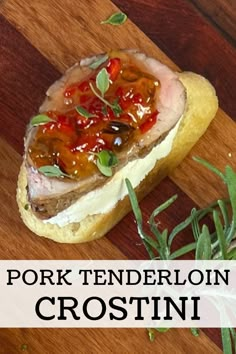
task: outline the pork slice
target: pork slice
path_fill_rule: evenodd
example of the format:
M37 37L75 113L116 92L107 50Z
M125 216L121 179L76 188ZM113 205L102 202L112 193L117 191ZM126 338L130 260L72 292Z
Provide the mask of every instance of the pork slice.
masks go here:
M186 97L185 89L174 72L154 58L147 57L145 54L132 50L127 50L126 53L145 71L156 77L160 83L160 87L159 100L157 101L158 119L156 124L145 134L143 134L141 139L132 146L118 154L119 164L116 168L115 172L122 168L127 162L144 156L165 137L169 130L174 127L181 117L185 109ZM104 185L110 178L105 177L98 171L88 178L79 180L71 180L67 178L60 179L47 177L38 172L31 164L29 160L26 162L27 166L28 194L32 209L39 218L46 219L56 215L61 211L67 208L85 194ZM47 97L40 108L39 112L54 110L65 112L72 103L63 97L63 93L66 87L71 84L81 81L91 73L90 64L99 58L98 56L82 60L66 71L65 75L51 86L46 93ZM29 142L33 136L36 128L31 128L26 139L26 150Z
M28 198L31 204L32 209L40 218L45 219L49 218L55 215L59 212L65 209L75 202L81 196L86 193L99 186L105 178L104 176L97 174L90 177L80 182L67 179L67 180L55 178L49 178L40 173L32 167L27 167L27 184ZM93 188L88 189L89 184Z

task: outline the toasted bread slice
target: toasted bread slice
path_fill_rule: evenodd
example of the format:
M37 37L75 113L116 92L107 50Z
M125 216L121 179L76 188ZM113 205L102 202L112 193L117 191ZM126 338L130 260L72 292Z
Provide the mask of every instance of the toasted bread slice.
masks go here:
M194 145L204 133L217 112L218 106L218 100L214 89L207 79L191 72L178 73L180 80L183 84L186 90L187 98L187 106L172 145L171 152L164 158L158 160L152 170L135 189L139 200L145 196L167 175L180 163L189 152ZM22 219L28 228L37 235L49 238L57 242L66 243L77 243L90 241L102 237L126 215L131 209L127 194L122 200L119 200L112 210L108 212L95 215L88 216L79 222L71 223L61 227L55 224L46 223L35 216L32 211L27 198L27 184L26 169L23 162L19 175L17 190L17 201Z

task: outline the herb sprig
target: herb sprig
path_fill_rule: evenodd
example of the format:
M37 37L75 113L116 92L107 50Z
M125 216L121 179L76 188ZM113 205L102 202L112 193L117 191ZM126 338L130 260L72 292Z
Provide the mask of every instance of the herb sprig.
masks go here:
M98 94L92 84L91 82L90 84L89 84L92 91L105 105L111 108L114 114L114 115L118 117L122 112L122 110L120 106L117 101L116 99L113 103L114 104L112 104L106 100L100 95Z
M199 210L194 208L189 216L169 233L167 229L160 231L158 225L155 221L156 216L171 205L177 199L176 194L154 210L149 219L149 224L151 236L145 233L143 229L143 224L142 215L135 192L129 180L126 178L126 183L132 208L137 222L138 233L151 259L172 260L180 257L190 252L195 251L195 259L200 260L236 260L236 246L232 246L231 243L236 234L236 173L230 166L226 166L224 173L208 162L195 156L194 160L206 167L218 176L227 187L229 198L218 200L207 207ZM233 353L236 346L236 329L222 328L221 333L223 348L225 354L229 354ZM188 226L191 226L194 238L194 242L189 243L173 252L172 251L172 243L176 236ZM211 232L206 224L199 224L206 215L212 216L214 223L214 230ZM161 328L148 329L149 339L154 341L155 331L164 332ZM191 331L196 337L199 333L198 329L192 327Z
M111 108L115 116L118 117L122 112L122 110L119 104L117 99L112 103L108 102L104 97L105 93L108 91L110 83L109 82L109 75L106 69L102 68L99 72L96 77L96 86L100 93L98 93L94 87L91 82L89 84L91 89L95 96L99 98L105 105Z

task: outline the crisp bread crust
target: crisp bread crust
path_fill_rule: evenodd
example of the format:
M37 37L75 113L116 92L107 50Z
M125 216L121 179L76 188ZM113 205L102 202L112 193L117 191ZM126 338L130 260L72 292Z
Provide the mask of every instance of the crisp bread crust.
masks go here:
M218 106L218 100L214 89L207 79L201 76L190 72L184 72L179 74L179 78L186 90L187 100L187 104L185 112L177 133L174 140L171 152L168 156L158 161L153 169L145 178L135 190L140 201L146 195L167 175L180 163L199 139L204 133L217 112ZM95 215L87 217L79 223L72 223L62 227L50 224L45 224L33 214L30 208L24 208L29 204L27 198L27 185L26 170L24 164L22 164L18 178L17 193L17 201L22 219L26 226L37 235L45 237L61 243L77 243L90 241L102 237L126 215L131 209L128 196L118 202L112 210L108 213Z

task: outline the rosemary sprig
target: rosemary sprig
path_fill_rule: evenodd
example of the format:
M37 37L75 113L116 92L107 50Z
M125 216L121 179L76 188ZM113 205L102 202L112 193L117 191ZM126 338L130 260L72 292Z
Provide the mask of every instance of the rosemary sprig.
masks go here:
M189 253L195 250L195 258L200 260L209 259L236 260L236 247L230 247L233 238L236 238L236 173L230 166L226 166L225 174L207 161L194 156L194 160L200 163L218 176L226 186L228 191L229 199L221 199L211 204L207 208L199 209L193 208L189 217L179 224L170 232L166 229L162 232L158 229L158 225L155 221L156 216L170 205L176 200L177 196L174 196L155 209L151 215L149 221L150 235L143 232L143 222L141 210L139 206L135 192L129 180L126 178L126 183L132 208L137 222L138 232L141 239L151 259L157 259L164 260L168 259L173 260ZM222 327L221 334L224 354L236 353L236 330ZM194 242L189 243L173 252L172 251L172 242L178 234L191 225L194 238ZM199 224L206 215L211 216L214 222L214 230L210 233L207 225ZM149 339L154 341L155 331L161 332L161 329L148 329ZM199 334L198 329L192 328L191 331L196 337Z

